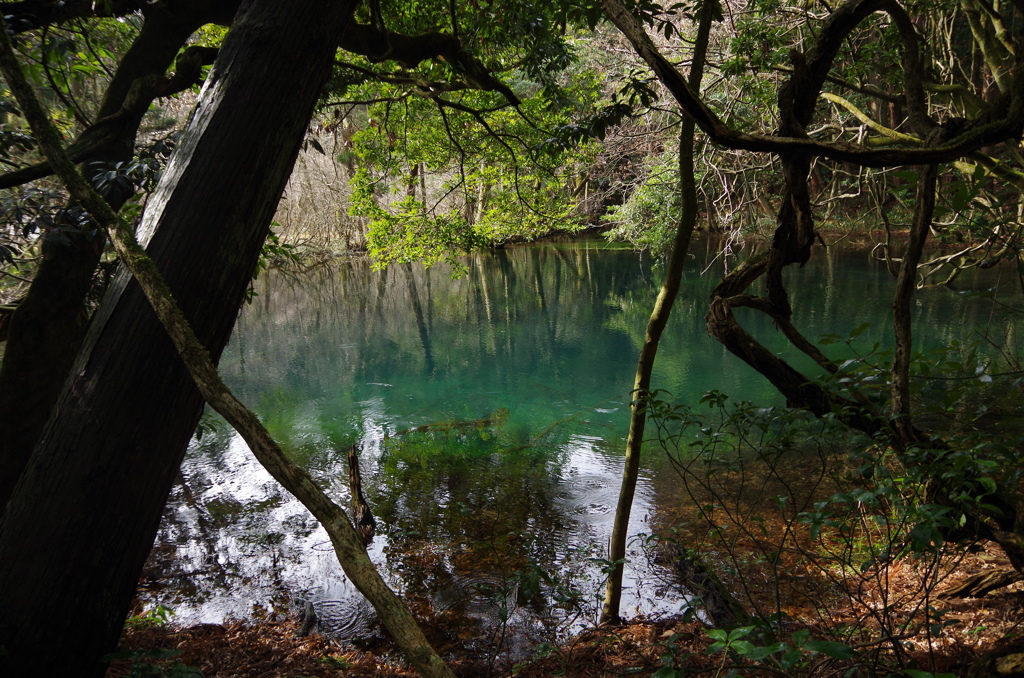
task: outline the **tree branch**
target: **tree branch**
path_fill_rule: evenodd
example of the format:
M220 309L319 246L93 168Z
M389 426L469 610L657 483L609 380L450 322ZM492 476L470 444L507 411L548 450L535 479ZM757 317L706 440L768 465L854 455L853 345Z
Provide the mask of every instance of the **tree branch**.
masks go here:
M383 581L367 555L362 539L343 509L330 499L307 472L286 456L253 412L238 401L221 379L209 354L196 335L156 266L143 249L131 229L87 182L61 147L61 140L20 69L6 33L0 34L0 68L32 128L40 147L71 195L109 235L121 259L135 278L169 336L202 397L240 433L262 466L305 506L327 530L339 560L348 575L375 607L388 629L422 675L434 678L455 678L450 670L431 648L408 610Z
M639 56L647 63L683 109L714 142L728 148L760 152L824 157L869 167L882 167L912 164L931 164L950 161L983 147L1021 136L1024 125L1024 69L1017 69L1014 88L991 107L989 115L964 124L958 135L937 146L917 149L893 148L872 148L863 144L847 142L826 142L798 136L753 134L733 130L690 90L683 77L655 46L640 23L628 11L620 0L600 0L608 16L633 45ZM808 88L826 76L820 73L813 73L802 77ZM823 50L811 50L809 62L817 69ZM871 4L880 6L887 0L852 0L859 5Z
M191 46L178 57L176 72L170 77L159 77L149 76L136 80L118 112L97 121L81 133L78 139L63 150L74 163L84 162L99 154L111 144L118 142L129 127L137 124L154 99L173 95L201 82L201 67L212 64L217 52L216 48L197 46ZM15 187L56 173L48 160L28 167L0 175L0 189Z
M110 2L95 2L91 0L27 0L23 2L10 2L0 3L0 10L11 32L16 34L49 25L62 23L78 18L101 17L122 17L140 10L144 3L139 0L114 0Z
M519 105L520 99L509 87L495 78L490 71L481 61L464 50L459 38L443 33L433 32L412 36L397 33L362 24L354 24L341 38L339 45L341 49L367 57L373 62L394 61L409 69L428 59L440 59L464 77L469 84L478 89L498 92L514 105Z
M903 142L915 146L919 146L923 144L923 140L917 137L904 134L880 124L859 108L846 99L830 93L824 92L820 96L829 101L842 107L852 114L865 125L879 134L895 142Z

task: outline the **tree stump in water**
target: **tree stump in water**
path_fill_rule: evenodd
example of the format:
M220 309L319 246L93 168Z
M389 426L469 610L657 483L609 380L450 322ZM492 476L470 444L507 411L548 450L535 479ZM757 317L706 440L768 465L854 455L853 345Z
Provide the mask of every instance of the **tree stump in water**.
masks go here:
M302 614L302 625L300 629L296 634L297 637L305 637L309 635L318 622L318 618L314 607L311 601L306 601Z
M362 536L364 545L370 545L375 534L376 523L371 511L364 497L361 485L361 475L359 466L358 455L359 448L358 444L353 444L348 453L349 479L351 494L352 509L355 526Z

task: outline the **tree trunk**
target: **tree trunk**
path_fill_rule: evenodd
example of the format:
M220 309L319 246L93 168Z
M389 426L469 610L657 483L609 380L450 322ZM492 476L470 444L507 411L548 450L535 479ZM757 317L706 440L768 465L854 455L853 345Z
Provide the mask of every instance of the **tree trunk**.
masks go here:
M632 394L633 398L623 474L609 548L609 560L612 564L608 577L601 619L601 623L620 623L619 613L629 520L637 482L646 420L646 399L649 394L652 373L660 340L680 288L683 268L691 237L696 224L698 210L693 156L694 148L695 122L689 117L684 117L681 126L679 142L679 159L681 202L681 214L663 282L650 316L638 362ZM711 24L717 4L716 0L705 0L702 7L688 85L694 91L699 91L704 68L705 56Z
M0 371L0 429L5 433L0 439L0 514L42 431L81 345L88 325L87 295L106 240L102 232L71 230L62 244L48 244L44 234L44 256L28 292L11 319L9 339ZM160 76L167 72L187 38L209 19L230 17L227 9L218 13L206 6L199 12L161 5L150 9L140 33L120 63L96 115L97 121L117 114L126 103L132 84L147 76ZM106 170L109 163L129 161L133 156L138 128L149 101L135 105L130 119L122 121L116 135L99 151L90 157L90 163L100 163L90 174ZM119 209L130 195L107 198L115 209Z
M0 673L22 676L101 675L103 655L113 649L185 449L201 412L202 400L171 343L137 286L122 272L101 307L48 424L0 522L0 636L7 652ZM203 343L216 359L226 343L267 232L268 225L289 174L318 95L331 66L335 46L354 9L355 1L324 4L315 0L256 0L247 4L225 42L184 138L147 210L139 234Z
M918 183L918 193L913 224L910 232L907 250L903 256L898 275L893 304L893 314L895 346L893 355L891 392L893 421L899 444L903 447L919 441L920 437L912 425L910 401L910 361L912 350L912 330L911 303L917 276L917 270L932 221L936 196L936 187L938 170L936 165L923 167Z
M1014 584L1024 579L1024 575L1020 572L1015 570L987 570L970 576L958 584L943 590L937 594L938 598L944 599L974 597L982 597L994 590Z
M352 518L356 528L361 534L364 545L370 545L376 532L376 521L362 491L362 481L358 454L361 447L354 443L348 451L347 458L349 470L349 480Z

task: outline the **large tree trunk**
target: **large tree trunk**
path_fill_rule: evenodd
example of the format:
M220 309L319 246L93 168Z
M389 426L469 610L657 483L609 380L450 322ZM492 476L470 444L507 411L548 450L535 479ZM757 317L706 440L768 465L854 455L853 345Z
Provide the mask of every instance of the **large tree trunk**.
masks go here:
M8 341L0 371L0 439L0 509L1 513L42 431L77 354L86 331L88 319L86 297L106 241L102 231L69 230L62 239L44 240L44 257L26 295L11 319ZM112 163L128 161L133 157L137 132L150 100L128 101L132 86L141 78L162 76L170 68L183 44L195 30L211 20L229 22L239 0L220 0L216 3L192 2L165 3L147 9L144 26L120 63L106 91L95 119L104 120L123 112L116 130L91 157L85 168L87 179L106 169ZM112 206L118 210L131 195L107 196Z
M170 489L203 403L173 346L136 285L122 273L104 301L42 437L0 521L0 637L7 651L0 673L19 676L100 675L101 657L115 645ZM357 4L353 1L324 3L313 0L255 0L245 6L225 42L185 136L147 210L140 235L199 337L216 359L225 345L319 92L329 72L335 47Z

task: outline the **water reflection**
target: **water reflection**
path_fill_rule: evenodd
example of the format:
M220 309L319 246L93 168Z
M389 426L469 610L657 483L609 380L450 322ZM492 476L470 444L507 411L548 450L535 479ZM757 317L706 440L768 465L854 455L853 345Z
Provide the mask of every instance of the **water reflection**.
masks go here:
M633 369L658 279L649 262L635 253L578 244L505 250L469 257L466 275L454 280L444 267L401 266L374 272L363 258L348 260L299 276L271 272L257 282L258 298L243 310L221 366L224 377L294 459L306 466L337 501L348 501L346 449L361 444L364 490L379 522L370 557L422 613L459 620L480 643L511 630L533 638L596 620L603 557L617 494ZM289 611L298 600L312 600L328 632L365 637L377 634L371 612L344 577L324 532L254 461L240 438L222 426L193 443L168 507L148 573L147 596L176 610L180 622L189 623ZM753 371L707 337L703 319L708 295L723 269L721 258L700 274L717 250L706 243L690 267L659 358L654 384L691 403L710 388L764 404L781 404L778 397ZM864 321L877 322L862 338L870 342L887 338L890 277L863 252L834 252L788 274L797 323L807 336L848 333ZM926 342L941 345L994 314L993 307L940 290L925 290L916 298L919 327L931 329ZM623 613L675 613L683 601L634 543ZM654 457L638 487L632 534L647 532L659 497L670 497L671 475L652 476L661 463ZM784 341L764 318L743 319L763 341L785 352Z

